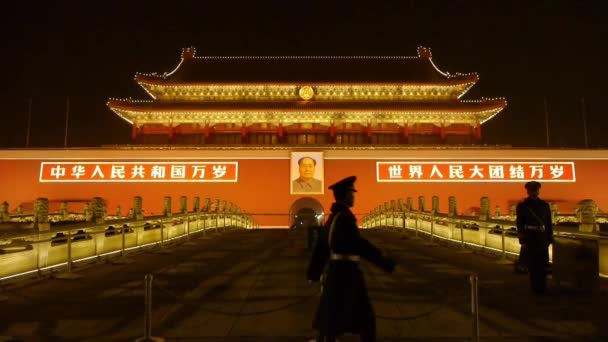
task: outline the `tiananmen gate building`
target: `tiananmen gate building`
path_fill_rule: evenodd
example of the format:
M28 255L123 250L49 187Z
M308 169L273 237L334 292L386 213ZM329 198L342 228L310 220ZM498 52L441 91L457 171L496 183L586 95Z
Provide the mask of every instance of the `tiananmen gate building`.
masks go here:
M419 47L417 56L197 56L194 48L185 48L174 71L160 74L136 74L135 80L150 96L146 99L109 99L108 107L132 126L133 145L87 149L0 150L2 201L10 202L12 209L44 196L52 201L99 197L105 200L108 212L132 206L134 196L142 196L145 214L162 213L164 196L181 197L222 198L237 204L262 227L288 227L299 210L311 209L321 217L333 200L329 185L347 176L356 175L358 193L353 211L362 217L387 200L425 197L430 205L431 196L439 196L441 212L447 212L448 196L456 196L458 212L478 211L481 196L489 196L493 213L496 205L505 213L525 195L523 184L531 179L542 182L541 197L556 204L561 212L573 212L579 200L591 198L605 211L608 207L608 186L596 181L608 170L608 154L603 150L569 150L494 148L482 146L482 125L500 112L507 104L503 98L467 100L461 99L478 80L477 74L451 74L436 68L429 48Z

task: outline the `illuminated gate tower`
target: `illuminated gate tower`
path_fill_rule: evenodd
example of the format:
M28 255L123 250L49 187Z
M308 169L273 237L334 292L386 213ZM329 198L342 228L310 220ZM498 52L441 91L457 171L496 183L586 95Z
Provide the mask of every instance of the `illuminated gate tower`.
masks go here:
M462 96L479 80L477 74L451 74L442 72L434 65L429 48L419 47L417 56L197 56L194 48L183 48L181 60L175 70L162 74L136 74L135 80L151 96L152 100L110 99L107 104L114 112L133 125L132 134L133 142L139 144L216 145L335 145L344 147L355 145L412 145L456 144L471 145L481 142L481 125L498 113L507 105L504 99L461 100Z

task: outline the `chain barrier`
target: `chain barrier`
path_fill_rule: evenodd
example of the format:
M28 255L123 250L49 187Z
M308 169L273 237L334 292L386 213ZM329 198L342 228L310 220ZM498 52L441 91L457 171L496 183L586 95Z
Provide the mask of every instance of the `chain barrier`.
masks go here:
M197 308L204 311L211 313L220 315L238 317L242 317L260 315L281 311L285 310L305 302L309 300L314 297L318 297L320 295L320 291L314 292L314 294L302 297L290 303L274 308L266 310L253 311L241 312L231 312L218 310L207 308L203 306L198 306ZM154 283L154 287L161 292L170 297L179 303L186 306L194 305L199 304L203 304L206 302L202 300L187 300L178 296L172 292L159 286Z
M472 324L471 337L471 341L480 341L480 321L479 298L479 290L480 284L478 275L472 273L468 278L468 285L470 294L468 295L470 302L470 312ZM597 341L597 339L579 334L567 333L570 328L562 322L556 322L563 329L549 328L544 328L553 333L557 333L568 336L570 338L583 341ZM428 316L437 311L450 302L450 298L446 295L446 300L436 308L417 315L414 319L417 318ZM570 310L572 309L570 305L561 305L558 307L552 306L550 311L559 310ZM375 316L380 319L399 320L400 317L387 317L379 315ZM503 247L505 231L503 226L502 233L501 231ZM452 295L466 295L466 293L457 293L451 292ZM503 257L504 255L504 247L503 249ZM445 294L445 290L441 292Z
M198 305L198 309L211 313L221 315L237 317L253 316L282 311L305 302L314 297L318 297L321 291L317 291L311 295L305 296L294 301L278 307L266 310L242 312L231 312L213 309L203 306L206 302L202 299L196 300L189 300L179 296L171 291L164 288L156 284L152 284L157 290L179 303L186 306ZM259 269L247 295L243 302L244 305L248 300L249 294L253 289L257 283L260 277L266 274L263 270L265 265L261 264L257 268ZM273 245L274 252L269 253L269 255L260 261L272 260L272 255L282 250L279 246ZM285 240L283 244L287 244L290 240Z
M292 302L272 309L255 311L241 312L230 312L213 309L202 306L196 307L200 310L215 314L227 316L242 317L267 314L285 310L305 302L315 297L319 297L323 292L320 290L312 294L298 299ZM413 320L429 316L442 309L449 302L449 298L445 295L445 299L438 305L432 309L422 313L408 316L401 316L397 317L380 315L376 314L375 317L382 320L401 321L406 321ZM156 284L152 285L160 292L181 304L187 306L198 305L207 303L203 300L187 300L164 288Z
M431 309L421 313L405 316L388 316L375 313L375 317L378 319L392 321L409 321L418 319L429 316L442 309L446 305L448 301L447 297L443 294L440 295L445 299L435 307ZM376 280L377 283L382 285L385 290L389 290L389 288L385 285L382 282L378 281L378 277L372 272L367 272L372 278ZM390 275L393 279L397 279L399 285L404 285L404 281L393 273ZM397 311L400 311L396 303ZM439 292L438 290L434 292ZM439 295L435 294L439 297Z
M383 315L375 314L375 317L382 320L397 321L410 321L418 319L429 316L439 311L445 307L450 301L450 297L447 295L446 291L442 290L435 286L432 289L435 294L437 300L439 304L433 308L427 311L420 313L407 316L387 316ZM396 279L399 285L405 285L406 282L404 281L402 276L397 276L394 272L390 276L394 279ZM377 280L378 278L373 272L367 272L375 279L377 283L382 284L383 287L388 290L389 288L381 282ZM443 300L439 300L440 297Z
M272 309L255 311L241 312L230 312L208 308L209 307L199 306L198 308L204 311L211 313L228 316L239 317L252 316L266 314L285 310L294 306L298 305L307 301L314 297L318 297L320 295L320 291L316 291L315 293L298 299L290 303ZM195 301L186 301L170 291L157 286L160 291L171 297L175 300L184 305L204 304L205 302L201 300ZM249 294L258 281L260 277L266 274L263 270L264 268L263 264L257 267L260 271L257 273L251 288L246 298L244 299L243 304L247 303ZM282 250L275 245L274 248L275 252ZM272 253L265 259L272 259ZM287 239L285 243L286 245L289 241Z
M425 312L420 313L418 314L407 316L400 316L396 317L392 316L387 316L375 314L376 318L381 320L396 321L411 321L426 317L431 315L439 311L444 307L447 302L447 299L446 301L434 308Z
M375 316L378 319L392 321L410 321L419 319L425 317L429 316L439 311L445 307L449 301L449 297L444 294L441 295L443 298L438 305L431 309L421 313L405 316L391 316L381 315L376 313ZM399 284L403 284L403 281L398 276ZM377 280L377 277L371 273L373 278ZM388 289L383 283L383 287L388 290ZM399 312L399 308L397 305L397 309ZM396 275L391 275L394 277Z

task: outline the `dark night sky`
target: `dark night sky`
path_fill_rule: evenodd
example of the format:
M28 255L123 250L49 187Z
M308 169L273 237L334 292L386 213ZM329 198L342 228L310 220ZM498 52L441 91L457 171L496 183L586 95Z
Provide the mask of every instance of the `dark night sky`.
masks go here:
M2 123L0 147L24 147L27 118L27 98L33 98L31 147L63 147L66 96L70 97L70 126L68 143L70 147L129 144L131 126L117 117L104 105L108 97L148 98L133 80L134 72L162 72L172 70L178 62L182 47L196 46L198 54L215 55L415 55L418 45L431 47L435 63L441 70L451 72L477 72L481 79L465 98L506 97L509 102L508 108L484 125L484 142L491 145L545 146L543 97L549 101L551 146L571 148L584 146L580 99L585 98L591 148L608 147L603 132L608 130L606 102L607 16L601 1L517 1L407 0L387 2L273 0L269 1L178 1L146 2L130 1L26 2L4 6L7 38L3 43L5 54L5 84L9 89L3 93Z

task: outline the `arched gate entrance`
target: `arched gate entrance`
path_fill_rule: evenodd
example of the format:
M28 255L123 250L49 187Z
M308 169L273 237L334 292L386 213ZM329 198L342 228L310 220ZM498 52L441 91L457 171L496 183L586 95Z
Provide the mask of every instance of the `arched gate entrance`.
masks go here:
M325 218L325 212L320 202L313 198L305 197L297 200L293 203L289 211L289 228L305 228L311 226L323 225Z

